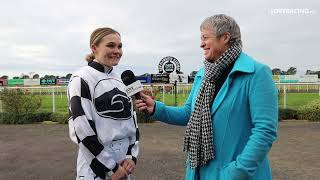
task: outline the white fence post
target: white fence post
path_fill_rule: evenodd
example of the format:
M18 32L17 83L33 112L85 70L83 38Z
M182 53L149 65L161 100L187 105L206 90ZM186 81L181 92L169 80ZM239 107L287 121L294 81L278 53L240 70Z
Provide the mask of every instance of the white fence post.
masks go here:
M285 110L286 108L286 85L284 85L284 90L283 88L284 94L284 105L283 106Z
M165 86L163 84L162 89L162 102L165 103Z
M185 90L186 86L185 85L182 89L182 96L185 97Z
M53 107L52 111L55 112L55 90L53 85L52 90L52 94L53 102L52 100L53 104L52 102Z

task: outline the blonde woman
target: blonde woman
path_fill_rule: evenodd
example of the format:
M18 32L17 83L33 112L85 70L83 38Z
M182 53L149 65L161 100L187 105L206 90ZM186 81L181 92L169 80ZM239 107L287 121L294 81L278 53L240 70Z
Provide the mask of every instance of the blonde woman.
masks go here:
M122 81L112 69L119 63L122 55L122 45L120 33L110 28L104 28L99 28L92 32L90 40L90 46L92 53L87 56L88 66L82 67L72 75L68 88L68 92L69 108L71 116L69 124L72 139L79 144L79 148L77 162L77 180L110 179L114 180L123 179L130 179L130 175L134 170L139 149L138 144L139 133L133 109L131 98L127 96L124 85Z

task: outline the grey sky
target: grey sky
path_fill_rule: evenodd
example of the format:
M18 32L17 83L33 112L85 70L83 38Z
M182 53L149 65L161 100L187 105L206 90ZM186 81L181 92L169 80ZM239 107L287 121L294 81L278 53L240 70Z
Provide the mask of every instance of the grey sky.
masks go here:
M0 76L5 75L12 77L21 73L36 72L42 76L46 74L65 75L86 64L85 55L90 52L89 45L89 35L95 28L105 26L113 27L121 33L122 37L124 54L117 69L120 72L126 69L132 69L137 75L147 72L156 73L158 64L162 58L169 55L177 58L180 62L182 71L189 74L192 70L196 70L201 67L203 59L202 51L199 46L200 42L199 26L204 18L219 13L225 13L235 18L241 28L244 51L272 68L279 67L286 70L290 65L298 68L298 72L304 73L306 69L320 70L319 55L315 54L320 51L319 43L320 39L320 2L313 0L300 1L296 0L264 0L220 1L206 0L202 1L166 0L157 1L143 0L134 1L130 0L93 0L89 1L69 0L42 1L38 0L11 0L0 3ZM302 12L298 13L279 13L278 9L308 9L311 13Z

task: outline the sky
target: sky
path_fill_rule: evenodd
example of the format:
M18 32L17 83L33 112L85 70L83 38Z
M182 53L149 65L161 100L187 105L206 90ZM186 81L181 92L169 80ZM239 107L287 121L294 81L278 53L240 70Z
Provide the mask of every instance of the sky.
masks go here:
M57 0L53 1L33 0L9 0L0 2L0 76L7 75L11 78L22 74L37 73L41 76L48 74L64 76L75 71L80 67L86 65L85 56L90 53L89 40L91 32L99 27L112 27L121 33L124 53L119 64L115 69L118 73L130 68L137 75L145 73L158 73L157 67L162 58L169 56L177 58L180 63L182 72L188 74L192 71L197 70L203 65L204 56L200 44L200 31L199 26L204 19L215 14L226 14L234 18L240 26L243 45L243 51L271 68L280 68L285 70L292 66L297 68L299 74L303 74L307 69L320 71L320 57L315 53L320 52L320 2L316 0L261 0L257 1L251 0L244 0L240 1L230 0L219 1L209 0L190 1L182 0L161 0L156 1L146 0L92 0L88 1L80 0Z

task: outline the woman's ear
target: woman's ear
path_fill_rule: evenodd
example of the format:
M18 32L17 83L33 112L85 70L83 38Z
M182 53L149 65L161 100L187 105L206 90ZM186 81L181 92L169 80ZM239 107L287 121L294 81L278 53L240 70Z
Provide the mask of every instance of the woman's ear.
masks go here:
M229 43L231 36L232 35L228 32L226 32L225 34L224 32L223 39L224 43L227 44Z
M91 49L93 53L95 53L97 48L96 45L92 44L94 45L91 45Z

